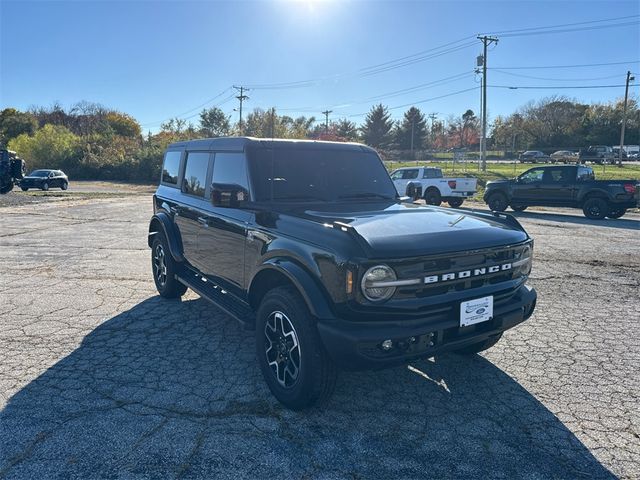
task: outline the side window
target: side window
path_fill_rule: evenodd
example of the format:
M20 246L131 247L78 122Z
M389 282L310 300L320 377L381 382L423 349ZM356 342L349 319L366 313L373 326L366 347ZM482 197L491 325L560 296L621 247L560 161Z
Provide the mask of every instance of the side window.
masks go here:
M418 169L410 169L408 170L404 170L403 173L403 179L415 179L418 177L418 173L419 173Z
M241 153L215 153L212 184L233 185L237 185L248 191L248 183L245 156Z
M577 179L583 181L588 180L593 178L593 173L591 169L583 167L578 167L578 172Z
M394 172L390 175L390 176L392 180L398 180L402 178L402 176L403 172L399 170Z
M519 178L521 183L526 183L541 182L543 178L544 173L544 169L532 169L522 174Z
M185 162L185 171L182 186L182 191L187 194L204 197L206 186L206 179L210 154L207 152L189 152Z
M169 151L165 155L162 172L162 176L161 181L167 184L176 185L177 187L179 169L180 165L181 152L177 151Z
M426 168L424 171L423 178L442 178L443 176L441 171L437 169L431 168Z
M568 169L559 168L555 169L548 169L545 174L544 179L545 183L559 183L565 180L565 176L564 172Z

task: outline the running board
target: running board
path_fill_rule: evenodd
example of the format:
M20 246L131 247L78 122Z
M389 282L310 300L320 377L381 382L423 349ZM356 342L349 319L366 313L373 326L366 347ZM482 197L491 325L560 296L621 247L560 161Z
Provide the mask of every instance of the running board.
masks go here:
M187 267L184 267L176 277L179 281L199 295L209 301L241 323L245 330L255 330L255 312L244 302L218 285Z

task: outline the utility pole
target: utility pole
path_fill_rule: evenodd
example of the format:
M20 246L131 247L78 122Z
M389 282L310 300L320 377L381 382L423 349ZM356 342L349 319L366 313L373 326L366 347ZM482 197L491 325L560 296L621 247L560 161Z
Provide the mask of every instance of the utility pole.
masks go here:
M486 171L486 144L487 122L486 94L487 92L487 47L493 43L498 43L498 38L487 36L478 36L477 38L482 41L483 45L482 68L482 72L483 76L482 80L482 128L481 151L481 165L482 171Z
M328 118L329 114L333 112L330 110L326 110L322 112L321 112L324 116L325 114L325 134L328 134L329 125Z
M243 101L248 99L250 98L243 93L248 89L246 89L242 86L235 86L232 88L234 88L239 91L239 95L235 97L239 100L239 133L241 137L243 133L242 116Z
M623 114L621 130L620 145L618 165L620 167L622 167L622 162L624 142L626 125L627 105L628 100L628 96L629 82L635 80L630 71L628 71L626 77L625 97L624 98Z
M271 119L270 126L270 134L271 138L274 138L275 117L275 107L272 107L270 113L270 121Z

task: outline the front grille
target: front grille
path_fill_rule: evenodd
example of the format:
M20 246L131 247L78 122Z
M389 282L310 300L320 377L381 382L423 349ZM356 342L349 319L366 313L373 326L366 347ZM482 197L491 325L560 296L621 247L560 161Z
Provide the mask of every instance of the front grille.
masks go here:
M403 261L390 264L394 269L399 280L412 279L418 278L423 280L418 284L398 287L393 298L397 299L416 298L423 298L492 285L498 285L521 276L518 268L481 275L429 283L423 282L426 277L436 276L470 270L481 269L518 261L527 244L520 245L488 250L467 252L463 253Z

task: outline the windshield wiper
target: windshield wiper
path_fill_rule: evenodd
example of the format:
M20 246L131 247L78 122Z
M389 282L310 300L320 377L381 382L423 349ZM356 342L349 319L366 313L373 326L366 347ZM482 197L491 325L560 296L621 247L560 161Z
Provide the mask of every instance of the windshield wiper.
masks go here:
M327 201L327 199L316 196L310 195L303 194L299 195L294 195L283 197L274 197L273 200L275 201L302 200L302 201L306 200L310 200Z
M347 199L354 198L352 199L365 198L379 198L387 200L391 200L395 198L389 196L374 192L356 192L356 193L341 195L337 198L343 199Z

